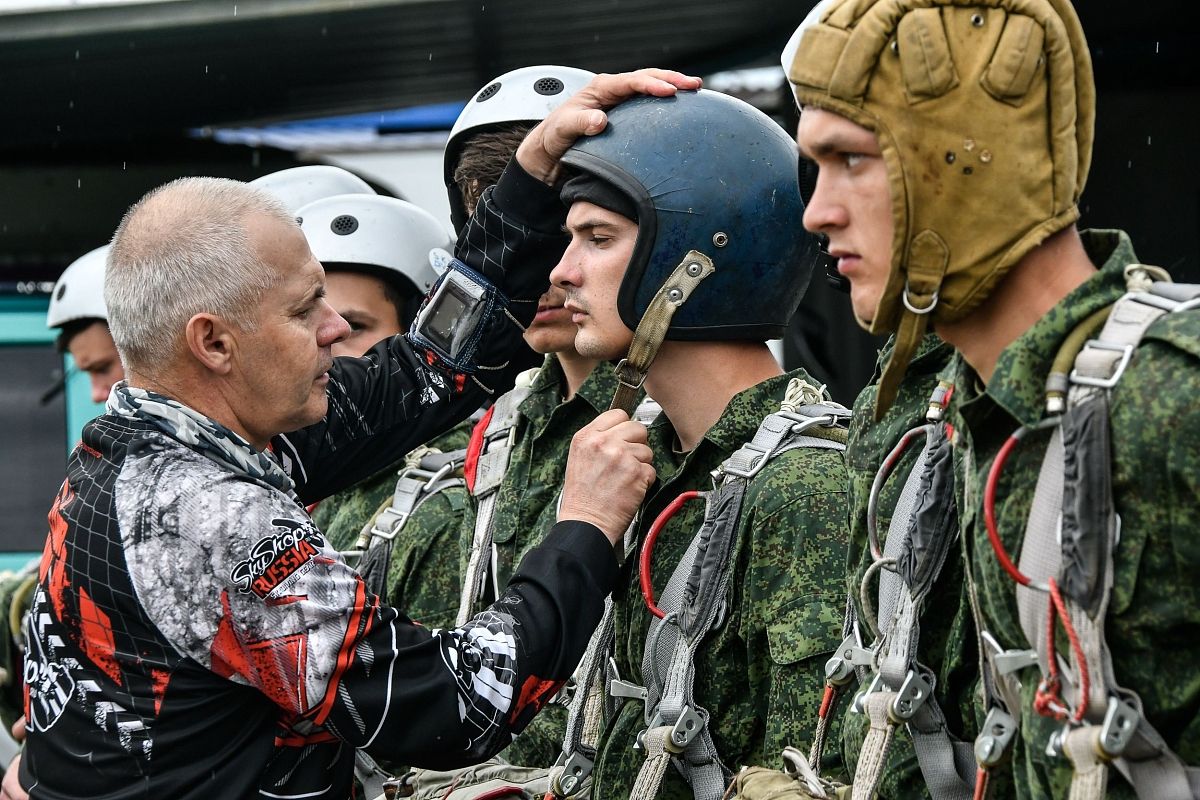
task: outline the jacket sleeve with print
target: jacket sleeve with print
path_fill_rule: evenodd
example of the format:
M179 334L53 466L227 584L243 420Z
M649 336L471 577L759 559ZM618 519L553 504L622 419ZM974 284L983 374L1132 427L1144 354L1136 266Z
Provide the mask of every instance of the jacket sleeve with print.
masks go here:
M616 564L605 538L581 523L562 523L524 563L499 601L459 629L425 629L369 594L358 575L341 561L298 504L274 488L210 467L201 456L181 457L127 464L116 495L133 588L151 620L180 653L226 679L256 688L282 711L284 720L300 735L320 729L380 757L433 767L459 766L477 761L501 749L570 674L586 643L588 626L565 623L599 619L602 598L615 575Z

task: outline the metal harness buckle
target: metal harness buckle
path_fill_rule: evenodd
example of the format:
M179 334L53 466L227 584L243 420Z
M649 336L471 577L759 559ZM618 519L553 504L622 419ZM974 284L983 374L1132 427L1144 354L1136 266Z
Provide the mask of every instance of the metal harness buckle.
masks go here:
M979 735L975 740L974 752L977 763L980 767L987 769L995 766L999 763L1015 735L1017 727L1016 720L1002 708L994 706L988 712Z
M900 723L909 721L926 701L933 692L929 684L915 669L910 669L888 710L889 717L895 722Z
M554 794L560 797L567 797L580 788L583 782L590 774L594 766L594 760L578 752L574 752L567 760L560 775L555 779Z
M827 660L825 667L826 681L835 686L841 686L847 684L852 679L855 666L866 666L872 663L870 650L860 647L855 636L851 635L842 642L833 656Z
M418 503L413 502L408 511L401 511L393 504L381 512L376 518L371 530L371 537L391 541L396 537ZM452 461L433 472L416 467L410 467L404 471L401 480L410 479L414 477L427 478L424 483L419 485L413 493L420 496L453 471L457 465Z
M1122 354L1110 377L1106 378L1099 378L1080 375L1077 369L1072 369L1070 376L1070 382L1080 385L1106 389L1111 389L1117 384L1131 360L1134 349L1134 345L1124 344L1113 344L1096 339L1092 339L1085 344L1084 349L1091 348L1118 352Z
M1139 724L1141 716L1137 709L1130 703L1114 696L1109 698L1108 708L1101 726L1098 744L1101 756L1107 759L1115 759L1120 757L1128 745Z

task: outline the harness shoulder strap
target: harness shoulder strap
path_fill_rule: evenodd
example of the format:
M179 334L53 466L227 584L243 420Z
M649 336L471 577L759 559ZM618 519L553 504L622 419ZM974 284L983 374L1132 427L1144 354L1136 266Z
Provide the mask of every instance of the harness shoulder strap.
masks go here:
M643 674L647 680L645 714L647 724L640 741L648 754L631 799L648 800L658 795L669 760L690 785L697 800L720 800L732 776L721 760L708 727L709 712L694 700L694 654L706 636L725 621L728 587L732 578L731 555L735 545L743 498L755 477L775 458L783 453L800 448L844 450L844 443L828 431L844 426L850 411L828 401L791 406L764 418L752 439L720 465L718 486L706 499L705 520L670 578L658 603L663 616L651 624L645 644ZM665 522L666 511L655 524L655 529Z
M483 433L476 462L472 492L476 500L476 519L460 601L457 624L462 625L473 616L476 605L484 595L492 546L495 507L499 488L507 471L516 442L520 417L520 406L532 391L525 380L496 400Z
M1036 585L1055 579L1061 589L1068 620L1077 634L1083 664L1073 651L1069 664L1059 662L1048 643L1049 600L1045 592L1019 586L1016 599L1022 627L1029 641L1035 643L1038 661L1044 675L1057 668L1076 675L1075 686L1089 685L1085 696L1076 697L1073 710L1079 710L1080 724L1067 726L1051 743L1052 750L1070 759L1076 769L1070 796L1077 800L1104 797L1108 772L1105 763L1111 761L1143 800L1177 797L1200 798L1200 769L1185 765L1144 717L1140 699L1134 691L1117 684L1104 634L1105 616L1112 588L1113 552L1119 537L1119 521L1112 498L1108 392L1119 383L1147 329L1164 315L1200 307L1200 286L1157 282L1122 297L1115 303L1100 335L1084 344L1074 361L1066 411L1052 437L1037 486L1018 567ZM1086 671L1089 680L1080 683L1081 669Z
M400 471L392 499L364 528L358 539L356 553L362 553L357 568L370 590L386 602L386 580L393 542L402 531L416 509L430 498L448 489L466 485L461 473L467 450L462 449L444 453L436 450L424 449L410 454L405 467Z

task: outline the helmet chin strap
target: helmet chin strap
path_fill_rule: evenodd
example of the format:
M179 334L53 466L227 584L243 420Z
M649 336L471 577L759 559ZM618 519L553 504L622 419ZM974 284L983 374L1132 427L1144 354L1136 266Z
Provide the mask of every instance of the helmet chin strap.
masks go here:
M665 338L675 312L686 302L700 282L717 271L713 262L707 255L691 249L671 273L652 299L636 328L627 355L616 366L618 385L609 408L620 408L631 416L638 403L638 393L644 383L647 372Z

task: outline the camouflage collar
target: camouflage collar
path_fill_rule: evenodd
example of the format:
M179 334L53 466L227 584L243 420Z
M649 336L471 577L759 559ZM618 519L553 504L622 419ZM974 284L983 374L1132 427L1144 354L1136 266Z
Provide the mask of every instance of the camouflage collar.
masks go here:
M264 482L294 497L294 483L269 453L257 451L239 435L223 425L168 397L139 388L129 386L123 381L115 386L108 399L107 410L111 413L150 424L171 438L238 474Z
M790 372L769 378L736 394L730 401L719 418L707 432L693 454L708 445L716 448L717 452L726 455L732 453L752 438L765 416L778 410L791 378L800 377L818 387L814 379L801 368ZM675 440L674 430L664 413L652 426L656 434L656 442L670 442Z
M1061 345L1071 331L1094 312L1116 301L1125 293L1124 266L1137 261L1130 238L1123 232L1112 229L1081 232L1084 245L1093 263L1102 264L1100 270L1061 301L1034 325L1009 345L1000 355L991 381L986 388L986 394L1021 424L1031 425L1043 417L1045 378ZM961 401L975 396L976 375L959 354L955 356L950 371Z
M557 407L563 403L562 396L565 378L556 354L548 354L543 366L532 379L530 396L520 406L521 414L535 425L550 416ZM616 379L613 366L607 362L601 361L581 386L572 402L581 399L589 404L598 413L607 409L616 387Z

